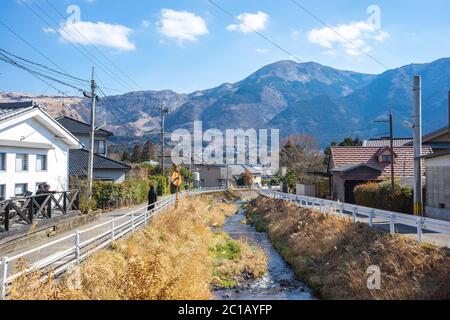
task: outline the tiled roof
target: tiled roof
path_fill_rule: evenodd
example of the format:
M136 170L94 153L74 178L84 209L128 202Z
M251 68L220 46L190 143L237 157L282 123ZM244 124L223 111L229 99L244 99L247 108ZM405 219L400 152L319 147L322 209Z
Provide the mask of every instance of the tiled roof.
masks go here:
M75 135L81 134L85 135L89 135L90 133L90 125L86 123L67 117L63 117L56 119L56 120L70 132ZM96 131L96 135L99 136L105 136L107 137L113 135L111 132L101 129Z
M25 102L20 102L4 103L0 103L0 120L4 120L12 116L14 116L23 112L33 109L35 106L32 101L29 101Z
M70 150L69 159L69 171L71 176L86 176L87 172L89 157L89 151L82 149L78 150ZM129 166L114 160L98 155L94 155L94 169L125 170L129 170L130 168Z
M390 140L388 139L370 139L364 141L363 144L364 147L385 147L390 146ZM412 146L413 142L413 138L397 138L393 140L394 146L395 147L408 146Z
M390 163L379 163L376 154L379 152L380 148L376 147L332 147L331 152L330 171L336 171L336 169L344 168L348 168L352 166L358 166L362 164L366 164L372 168L375 168L381 171L381 175L388 177L390 176ZM395 160L394 171L396 176L401 177L414 177L414 147L398 147L393 149L397 156ZM427 155L432 153L432 149L429 147L423 147L423 155Z

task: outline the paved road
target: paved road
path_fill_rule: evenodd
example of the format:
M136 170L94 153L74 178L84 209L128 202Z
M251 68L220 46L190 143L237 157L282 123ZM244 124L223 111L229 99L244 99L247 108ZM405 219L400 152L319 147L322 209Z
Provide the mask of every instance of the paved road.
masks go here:
M112 223L107 223L116 218L116 227L120 225L131 221L131 216L123 217L126 214L134 211L139 210L137 214L142 214L146 208L144 205L141 205L130 208L115 210L104 214L94 221L76 229L61 233L49 238L38 241L15 248L13 252L0 252L0 256L5 256L12 257L57 240L64 239L56 244L42 249L38 251L28 255L24 258L24 262L27 266L39 261L51 261L53 257L63 254L67 250L73 248L75 244L75 237L71 236L77 230L81 232L80 237L80 242L82 243L89 239L111 231ZM74 258L74 254L71 254L57 264L51 264L52 268L57 267ZM99 244L105 241L105 239L110 239L111 235L106 235L100 238L90 246L94 246L94 244ZM13 274L18 262L12 261L9 265L9 273ZM86 247L87 251L90 247Z

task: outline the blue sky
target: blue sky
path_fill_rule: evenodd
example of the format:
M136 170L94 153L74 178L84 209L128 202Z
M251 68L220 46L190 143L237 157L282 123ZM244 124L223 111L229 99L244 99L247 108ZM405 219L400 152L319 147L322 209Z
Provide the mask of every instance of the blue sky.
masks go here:
M293 58L248 29L249 26L270 39L302 61L313 61L336 68L371 73L377 73L414 62L423 63L450 56L450 2L446 0L385 0L346 0L324 1L296 0L304 7L336 30L348 40L343 40L289 0L213 0L232 14L233 18L216 8L207 0L160 1L154 0L48 0L64 15L64 19L44 0L2 0L0 6L0 20L41 51L61 68L76 76L89 79L92 62L72 47L79 44L107 65L97 67L98 76L110 95L143 88L151 90L170 89L180 92L191 92L241 80L263 66L276 61ZM0 91L54 94L54 90L26 73L0 62ZM21 56L53 67L50 63L0 25L0 47ZM132 83L98 52L97 48L138 84ZM80 7L80 21L74 13L66 13L71 4ZM356 45L377 59L378 63L355 48ZM39 19L30 8L50 22L50 27ZM74 90L57 85L66 93L75 94ZM107 73L106 67L114 72L116 80Z

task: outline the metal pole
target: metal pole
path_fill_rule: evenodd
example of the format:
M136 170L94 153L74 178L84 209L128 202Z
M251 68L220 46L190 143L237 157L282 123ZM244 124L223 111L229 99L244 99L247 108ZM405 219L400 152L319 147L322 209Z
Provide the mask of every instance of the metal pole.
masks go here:
M395 173L394 168L395 160L394 151L393 132L393 116L391 111L390 113L389 119L390 125L390 144L391 164L391 182L392 194L396 193L395 192Z
M77 265L79 265L81 261L80 256L80 232L78 231L76 231L75 238L75 249L76 261Z
M413 99L414 101L414 153L415 157L414 164L414 215L419 216L423 216L423 197L422 193L423 189L422 176L422 165L420 157L422 156L422 116L421 85L421 76L415 76L414 79Z
M94 153L95 139L95 118L96 110L95 112L96 106L96 83L94 78L95 74L95 67L92 68L91 92L91 100L92 98L91 107L91 114L90 141L90 145L88 165L88 192L89 198L92 198L93 170Z
M164 144L165 126L165 120L163 104L162 100L160 104L161 118L161 165L162 175L165 176L164 159L164 153L165 149Z

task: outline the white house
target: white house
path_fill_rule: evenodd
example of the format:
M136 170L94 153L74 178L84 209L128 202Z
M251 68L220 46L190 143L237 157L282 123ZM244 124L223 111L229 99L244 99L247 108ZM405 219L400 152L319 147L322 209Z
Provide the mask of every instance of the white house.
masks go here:
M16 196L20 196L27 192L36 193L38 184L48 183L53 191L67 191L69 186L69 149L78 149L82 147L78 139L74 136L37 105L32 102L23 102L19 103L0 103L0 199L5 199Z
M450 150L445 150L424 157L426 169L426 206L425 204L426 217L450 221Z

